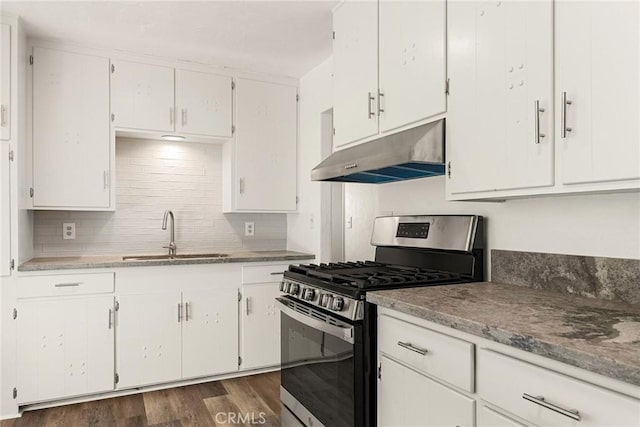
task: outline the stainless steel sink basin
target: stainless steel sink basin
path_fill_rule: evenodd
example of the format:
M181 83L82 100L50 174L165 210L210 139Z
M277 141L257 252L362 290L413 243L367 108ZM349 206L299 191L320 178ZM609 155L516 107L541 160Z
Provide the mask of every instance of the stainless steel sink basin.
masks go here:
M210 253L208 254L189 254L167 255L143 255L123 256L122 259L124 261L144 261L159 260L163 260L196 259L219 258L228 257L228 254L220 253Z

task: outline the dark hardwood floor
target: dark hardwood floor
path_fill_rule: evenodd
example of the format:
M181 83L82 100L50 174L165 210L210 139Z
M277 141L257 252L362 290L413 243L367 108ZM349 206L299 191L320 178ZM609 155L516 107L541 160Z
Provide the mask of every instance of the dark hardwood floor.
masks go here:
M201 426L280 426L279 372L264 374L181 387L53 408L24 412L21 418L2 421L0 427L49 426L69 427L74 426Z

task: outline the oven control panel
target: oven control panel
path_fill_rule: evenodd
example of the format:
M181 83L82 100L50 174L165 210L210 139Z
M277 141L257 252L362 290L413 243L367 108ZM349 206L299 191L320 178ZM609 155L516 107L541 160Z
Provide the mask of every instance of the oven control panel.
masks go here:
M364 302L308 285L290 280L284 279L279 286L281 292L306 303L340 315L352 320L359 320L363 318Z

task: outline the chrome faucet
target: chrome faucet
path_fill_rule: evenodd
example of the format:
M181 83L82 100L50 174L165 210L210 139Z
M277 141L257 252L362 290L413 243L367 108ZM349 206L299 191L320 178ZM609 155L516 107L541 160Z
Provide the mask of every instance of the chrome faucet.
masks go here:
M169 245L162 247L169 250L169 256L175 256L177 247L175 243L175 220L173 212L170 210L166 210L164 214L162 229L165 230L167 229L167 221L169 216L171 217L170 240Z

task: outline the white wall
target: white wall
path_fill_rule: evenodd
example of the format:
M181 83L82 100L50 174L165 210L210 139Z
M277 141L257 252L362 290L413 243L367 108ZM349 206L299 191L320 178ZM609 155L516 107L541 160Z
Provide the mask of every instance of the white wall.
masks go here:
M444 196L444 177L430 178L376 186L378 194L377 214L392 214L447 213L471 213L486 216L487 243L488 249L500 249L582 255L640 259L640 193L626 193L553 197L510 200L502 203L446 202ZM370 236L363 234L357 237L365 245Z
M323 258L321 246L321 211L322 185L329 185L324 183L310 181L310 172L322 159L322 114L332 108L332 82L331 78L332 68L332 62L330 57L304 76L300 81L298 157L298 190L299 200L297 213L288 215L287 222L287 248L290 250L306 252L315 254L319 259Z
M345 184L345 229L344 233L345 243L345 260L349 261L360 260L373 260L375 256L375 248L370 243L373 225L375 218L378 214L378 186L369 184Z
M95 255L113 253L164 253L162 246L169 243L169 231L161 229L164 211L170 209L174 212L176 221L176 241L179 253L228 250L281 250L286 248L286 216L282 214L222 214L222 146L215 144L207 144L130 139L121 138L116 142L116 212L35 211L34 238L34 256ZM76 240L62 240L62 225L65 221L76 223ZM244 237L244 221L254 221L255 236Z

